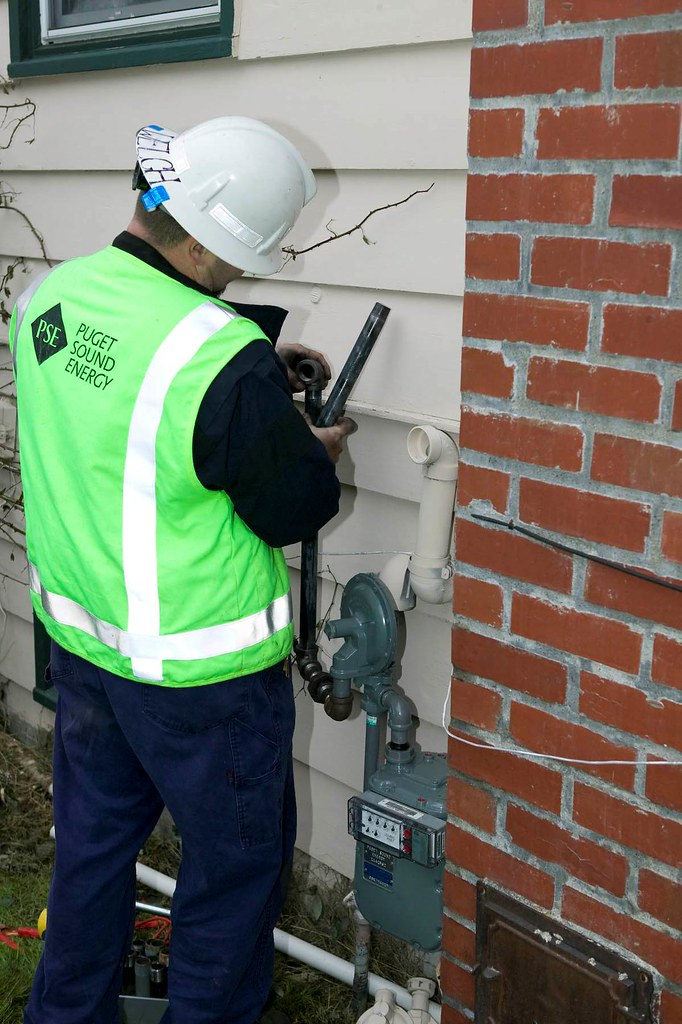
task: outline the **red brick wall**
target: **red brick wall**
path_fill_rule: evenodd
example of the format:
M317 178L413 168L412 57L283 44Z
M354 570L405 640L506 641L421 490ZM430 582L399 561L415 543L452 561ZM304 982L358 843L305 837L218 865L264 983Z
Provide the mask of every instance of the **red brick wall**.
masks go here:
M682 768L650 764L658 760L682 760L682 595L473 518L476 513L517 520L556 540L668 579L682 581L682 284L680 137L682 70L682 0L474 0L466 291L464 310L462 457L458 495L451 729L484 749L451 740L443 981L446 1024L472 1020L474 1003L475 881L485 878L652 968L664 1024L682 1024L682 886ZM584 760L633 762L625 765L574 765L490 749L501 746Z

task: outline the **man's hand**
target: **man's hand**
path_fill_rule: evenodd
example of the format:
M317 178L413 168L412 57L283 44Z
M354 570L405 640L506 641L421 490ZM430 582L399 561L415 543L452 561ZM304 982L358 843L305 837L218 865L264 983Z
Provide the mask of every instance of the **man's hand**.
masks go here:
M339 417L333 426L320 428L313 425L307 415L306 420L312 432L323 444L331 460L336 464L343 453L345 438L356 431L358 427L357 423L349 417L343 416Z
M296 373L296 367L299 361L304 358L310 358L319 361L323 368L327 382L331 377L331 370L327 361L322 353L297 343L283 343L276 346L276 352L282 360L287 368L289 386L293 392L300 392L305 390L305 386Z

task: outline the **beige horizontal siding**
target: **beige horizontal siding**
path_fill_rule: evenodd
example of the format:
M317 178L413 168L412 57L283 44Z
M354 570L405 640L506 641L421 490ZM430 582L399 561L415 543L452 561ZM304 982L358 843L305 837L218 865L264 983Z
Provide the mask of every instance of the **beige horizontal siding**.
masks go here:
M240 60L310 53L317 54L340 50L372 48L468 38L471 33L471 0L419 0L390 0L350 0L342 5L336 0L268 0L267 17L263 17L263 0L238 0L236 7L235 30L238 34L235 44L235 52Z
M30 146L19 142L30 137L30 128L20 130L11 149L3 154L3 168L26 170L131 170L135 161L134 139L137 128L151 122L180 130L209 117L237 114L263 119L291 138L316 169L422 169L465 168L469 43L461 42L247 62L226 59L25 79L13 93L18 100L28 96L36 103L35 140Z
M278 279L282 280L442 295L463 294L464 209L465 175L460 172L443 172L434 176L413 172L345 172L318 174L318 196L305 210L287 242L298 250L328 237L327 223L337 232L356 226L370 210L398 201L435 180L435 186L428 194L418 195L403 205L379 213L364 226L369 245L358 234L339 239L285 265ZM60 171L27 173L7 170L5 179L17 196L16 203L43 235L49 257L61 261L105 246L129 222L134 202L127 175L120 172L94 172ZM0 211L3 225L0 253L39 257L40 247L24 219L13 210Z

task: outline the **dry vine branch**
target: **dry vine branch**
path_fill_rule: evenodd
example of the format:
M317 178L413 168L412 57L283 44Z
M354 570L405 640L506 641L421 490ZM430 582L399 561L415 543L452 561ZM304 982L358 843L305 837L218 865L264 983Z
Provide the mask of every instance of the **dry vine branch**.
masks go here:
M6 268L0 280L0 322L7 323L11 317L11 314L4 304L4 298L10 298L10 290L9 285L17 269L21 267L25 269L25 260L21 257L14 257ZM2 390L3 385L0 385L0 390Z
M17 455L11 450L7 455L0 455L0 535L15 543L22 544L20 538L25 536L21 514L23 510L23 499ZM6 141L0 141L0 152L9 149L22 125L30 125L33 137L23 140L30 145L35 139L35 119L36 105L31 99L18 102L0 102L0 136ZM50 266L43 238L26 213L15 205L17 194L7 183L0 182L0 211L7 210L18 214L26 224L38 243L42 257ZM26 273L25 260L20 256L14 256L9 259L0 276L0 322L5 323L10 319L10 311L5 304L11 293L10 285L20 267ZM0 76L0 88L7 96L13 89L12 82ZM6 389L11 390L11 381L0 385L0 391Z
M32 138L25 140L30 145L35 139L35 117L36 105L31 99L18 102L0 104L0 133L9 132L9 136L6 142L0 142L0 150L7 150L11 145L17 132L22 125L30 123L33 131ZM18 194L4 182L0 182L0 210L9 210L19 215L24 221L38 243L42 257L50 266L52 265L47 255L43 237L26 214L14 204ZM7 324L11 314L4 302L10 297L9 285L20 267L26 272L25 260L18 256L11 259L0 278L0 321ZM0 87L5 94L9 94L13 88L12 82L0 76Z
M10 147L17 132L22 124L28 123L34 116L36 109L35 103L29 99L15 103L6 103L0 104L0 132L10 129L9 140L5 143L0 143L0 150L5 150ZM27 140L27 144L31 144L35 139L35 126L33 123L33 137ZM24 108L24 113L18 113Z
M373 244L366 236L362 229L367 220L375 214L382 211L399 206L407 202L416 195L428 193L434 186L435 182L426 188L416 190L401 200L382 206L370 211L358 224L351 228L339 233L333 231L330 226L331 220L326 226L330 233L330 237L298 251L292 246L283 247L283 251L292 261L299 256L338 239L348 236L360 230L364 243Z
M49 266L53 266L52 262L47 255L43 236L38 231L26 213L15 205L14 203L18 195L13 189L9 189L5 182L0 182L4 190L0 192L0 210L7 210L18 214L24 221L37 241L39 245L42 257Z

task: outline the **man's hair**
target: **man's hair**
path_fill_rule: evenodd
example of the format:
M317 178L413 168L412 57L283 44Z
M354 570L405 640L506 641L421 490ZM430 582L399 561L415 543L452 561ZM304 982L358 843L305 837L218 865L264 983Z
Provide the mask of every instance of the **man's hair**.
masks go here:
M160 206L151 211L147 210L142 201L142 194L138 194L136 201L135 217L144 227L148 237L153 245L161 249L172 248L185 240L190 234L177 221Z

